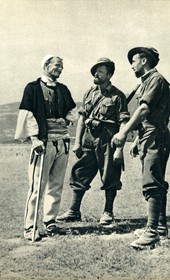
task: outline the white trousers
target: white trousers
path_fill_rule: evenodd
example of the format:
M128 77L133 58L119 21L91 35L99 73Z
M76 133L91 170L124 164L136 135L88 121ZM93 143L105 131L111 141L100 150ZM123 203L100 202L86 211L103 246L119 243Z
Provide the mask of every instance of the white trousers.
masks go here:
M42 179L40 197L40 203L43 196L43 222L47 222L51 220L55 220L58 213L61 199L61 195L62 193L65 174L68 161L68 154L65 153L65 147L62 140L58 140L58 151L51 141L47 142L47 144L42 174ZM29 182L29 189L26 203L24 224L24 228L26 229L34 225L34 220L36 202L40 167L40 156L38 156L36 162L36 156L31 164L29 164L28 172Z

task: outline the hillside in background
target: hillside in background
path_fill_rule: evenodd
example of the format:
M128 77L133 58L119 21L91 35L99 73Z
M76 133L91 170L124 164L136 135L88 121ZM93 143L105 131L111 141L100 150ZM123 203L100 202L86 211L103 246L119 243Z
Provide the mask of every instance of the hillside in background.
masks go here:
M0 135L0 142L1 144L6 143L16 143L16 141L14 141L14 136L16 127L17 119L18 114L19 102L15 102L15 103L6 104L4 105L0 105L0 128L1 126ZM135 99L134 99L130 102L129 107L129 111L132 113L136 107L135 103ZM74 125L70 127L70 136L73 137L75 136L76 126L76 122ZM79 101L77 104L78 109L79 108L81 104ZM128 140L130 141L132 137L130 134Z
M13 142L14 140L14 135L16 126L18 111L19 103L17 102L8 104L2 105L0 105L0 128L1 126L0 133L0 143L4 143Z
M15 103L6 104L4 105L0 105L0 142L1 144L6 143L17 143L17 141L14 141L14 138L17 121L18 112L19 104L20 104L19 102L15 102ZM76 126L76 122L72 127L71 125L69 129L70 131L70 136L73 137L75 136ZM78 102L77 105L79 107L81 103Z

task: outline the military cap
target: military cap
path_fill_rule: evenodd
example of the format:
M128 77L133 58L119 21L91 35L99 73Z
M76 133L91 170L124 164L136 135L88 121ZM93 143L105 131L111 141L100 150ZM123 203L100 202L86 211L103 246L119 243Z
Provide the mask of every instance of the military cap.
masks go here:
M105 57L101 57L103 58L100 58L97 62L91 69L91 73L94 77L96 70L96 68L101 65L105 65L109 67L111 71L112 76L113 75L115 70L115 66L114 62L109 59Z
M134 48L129 51L127 57L128 55L128 59L131 65L132 63L132 59L135 54L141 53L145 53L150 56L153 61L153 67L155 67L158 63L159 59L159 55L158 51L154 48L150 47L136 47Z

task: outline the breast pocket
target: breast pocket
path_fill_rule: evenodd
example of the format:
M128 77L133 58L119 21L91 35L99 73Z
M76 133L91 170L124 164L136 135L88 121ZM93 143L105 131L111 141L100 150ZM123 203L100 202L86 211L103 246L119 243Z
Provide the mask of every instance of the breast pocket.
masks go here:
M104 116L105 118L112 117L116 115L116 105L112 100L108 100L104 102L103 103L100 108L100 114Z

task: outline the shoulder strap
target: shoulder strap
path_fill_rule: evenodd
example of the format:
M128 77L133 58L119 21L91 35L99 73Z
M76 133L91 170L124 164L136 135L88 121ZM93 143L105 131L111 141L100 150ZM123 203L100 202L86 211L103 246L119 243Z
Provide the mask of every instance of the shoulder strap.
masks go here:
M96 98L95 102L92 102L92 104L91 108L89 112L89 118L90 116L93 117L94 113L95 113L99 110L98 109L100 106L101 101L106 97L102 95L99 95L97 99ZM92 95L92 99L93 101L93 97ZM94 96L94 91L93 94Z
M87 90L86 97L90 95L91 93L91 98L90 96L92 103L91 107L88 113L88 115L89 117L92 113L93 115L93 112L96 107L100 101L103 96L102 95L98 97L95 101L96 102L93 102L94 94L96 88L92 87L91 88L88 92Z
M137 91L140 85L141 84L138 84L135 89L131 92L127 98L126 99L128 104L130 102Z

